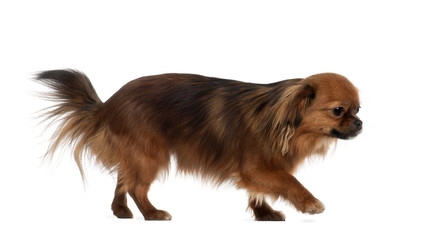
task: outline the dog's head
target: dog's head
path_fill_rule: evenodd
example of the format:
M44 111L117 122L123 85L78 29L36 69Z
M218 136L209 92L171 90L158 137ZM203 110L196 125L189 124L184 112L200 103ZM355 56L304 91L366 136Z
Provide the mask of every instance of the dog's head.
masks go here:
M362 130L362 122L357 116L360 106L358 91L349 80L340 75L332 73L324 73L311 76L296 82L292 80L290 85L284 92L279 103L272 109L275 113L275 117L272 125L277 135L270 135L274 139L274 148L278 147L282 154L286 154L289 151L290 143L294 137L307 138L311 141L325 137L332 138L348 139L357 136Z
M314 97L304 113L301 125L305 125L307 130L324 135L342 139L348 139L357 136L362 130L362 121L358 118L357 114L360 108L360 104L358 92L351 82L341 75L330 73L312 75L303 81L314 89Z

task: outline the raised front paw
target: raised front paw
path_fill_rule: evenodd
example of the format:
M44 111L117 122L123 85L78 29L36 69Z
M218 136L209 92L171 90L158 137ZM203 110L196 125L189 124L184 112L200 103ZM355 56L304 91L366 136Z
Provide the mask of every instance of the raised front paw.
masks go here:
M322 213L325 209L324 204L319 200L314 197L309 197L307 198L298 204L296 206L297 210L301 211L302 213L317 214Z

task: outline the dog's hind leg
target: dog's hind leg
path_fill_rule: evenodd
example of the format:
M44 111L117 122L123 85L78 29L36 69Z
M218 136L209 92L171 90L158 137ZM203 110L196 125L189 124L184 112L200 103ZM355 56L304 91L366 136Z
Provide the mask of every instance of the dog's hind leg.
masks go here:
M133 215L127 205L127 191L125 187L123 185L122 176L121 172L119 172L113 201L111 207L113 211L113 214L119 218L133 218Z
M136 185L133 189L129 191L130 196L132 197L138 207L140 211L144 217L145 220L171 220L171 216L168 212L161 210L156 209L150 202L147 195L148 191L150 187L150 183L148 184L136 184Z
M159 148L155 148L155 152L152 154L142 154L138 152L134 157L128 167L128 171L125 173L123 181L127 184L127 190L129 194L135 202L140 211L144 217L145 220L171 220L171 215L165 211L156 209L149 200L148 193L151 185L161 172L167 170L170 159L169 155L163 151L159 152Z

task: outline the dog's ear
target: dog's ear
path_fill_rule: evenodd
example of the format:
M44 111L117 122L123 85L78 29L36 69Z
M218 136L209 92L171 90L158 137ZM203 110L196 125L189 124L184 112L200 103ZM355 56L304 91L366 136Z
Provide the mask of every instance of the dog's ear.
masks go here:
M273 141L273 148L279 150L284 155L289 152L289 148L290 142L297 128L300 124L304 116L307 109L316 95L315 89L311 86L307 84L297 84L297 85L289 87L285 92L281 100L276 107L273 125L273 132L276 132Z
M295 128L299 126L305 113L311 102L315 97L315 90L312 86L305 84L306 85L299 86L299 88L294 92L295 93L290 95L289 100L289 104L288 108L289 112L288 118L293 127Z

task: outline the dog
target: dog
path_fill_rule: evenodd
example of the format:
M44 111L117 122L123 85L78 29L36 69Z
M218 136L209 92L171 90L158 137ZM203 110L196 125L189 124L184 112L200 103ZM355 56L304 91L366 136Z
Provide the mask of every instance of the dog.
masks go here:
M285 199L302 213L316 214L324 212L325 206L307 190L293 175L297 167L307 158L313 155L325 155L331 145L338 139L348 139L357 136L362 130L362 122L357 116L360 106L358 91L350 81L341 75L330 73L317 74L306 78L292 79L266 84L255 84L191 74L169 74L141 77L126 84L105 102L101 101L86 75L76 70L67 69L39 72L34 80L52 89L45 97L58 103L45 111L45 120L57 121L59 126L54 134L47 153L51 158L56 150L65 145L71 146L82 177L84 173L82 163L85 155L91 156L100 165L112 173L117 173L117 183L111 208L117 218L132 218L133 214L127 206L127 193L132 198L146 220L170 220L171 216L167 211L156 209L148 199L148 191L151 185L160 174L168 172L171 157L176 158L178 172L197 175L215 183L231 182L238 188L247 190L249 194L248 208L252 211L256 221L285 221L284 214L273 209L266 201L266 197Z

